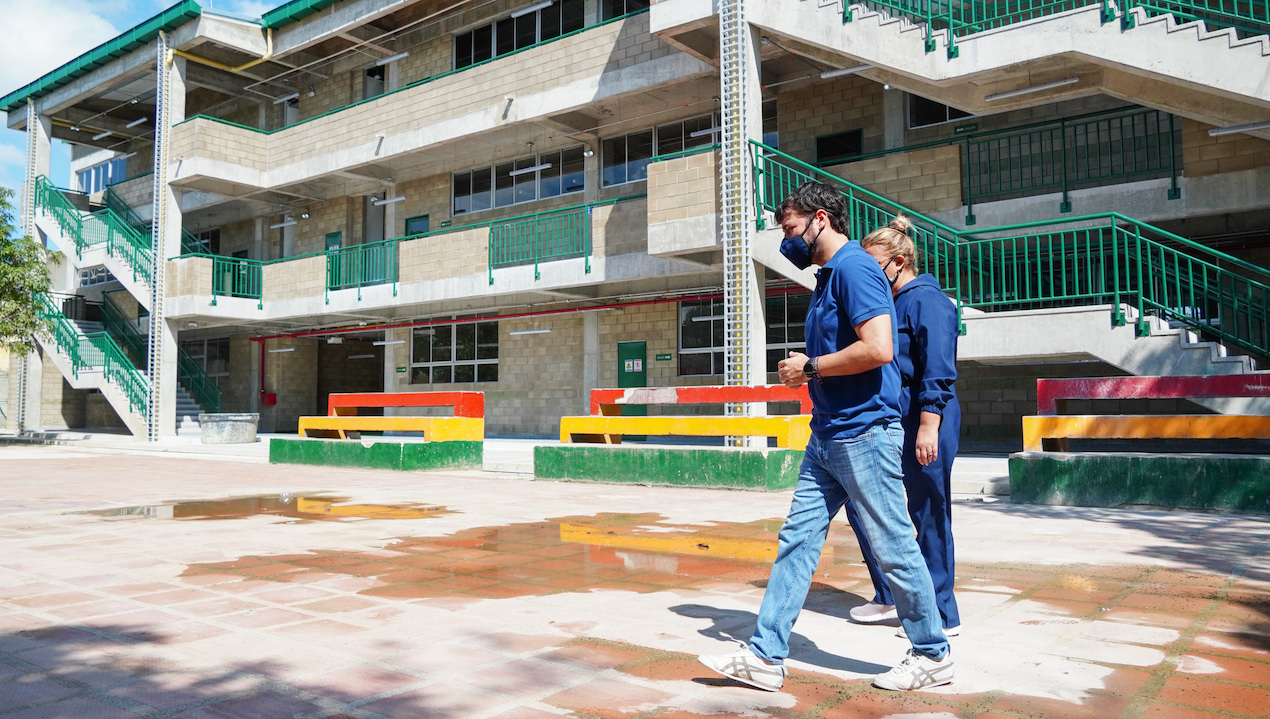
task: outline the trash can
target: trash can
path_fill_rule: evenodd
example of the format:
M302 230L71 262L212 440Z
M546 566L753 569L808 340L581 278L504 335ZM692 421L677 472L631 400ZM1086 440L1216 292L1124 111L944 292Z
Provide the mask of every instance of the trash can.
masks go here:
M200 426L202 444L212 444L255 443L259 417L259 413L199 413L198 418Z

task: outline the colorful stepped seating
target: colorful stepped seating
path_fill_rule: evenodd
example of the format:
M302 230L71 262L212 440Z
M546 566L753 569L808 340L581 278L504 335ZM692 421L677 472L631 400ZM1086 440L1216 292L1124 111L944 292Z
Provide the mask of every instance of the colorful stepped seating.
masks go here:
M810 412L810 401L805 386L796 390L779 385L756 386L602 389L592 390L590 417L561 417L560 443L580 442L589 443L620 444L623 435L722 436L763 436L776 438L778 447L803 451L810 437L810 414L770 416L619 416L622 405L678 405L765 402L799 402L803 412Z
M360 439L360 432L421 432L429 442L459 441L484 441L484 398L482 392L420 392L416 393L332 393L328 401L329 417L303 417L298 420L300 437L316 438ZM438 407L453 406L455 417L405 416L361 416L357 413L363 408L418 407Z
M1148 399L1216 397L1270 397L1270 376L1229 375L1225 376L1071 378L1037 380L1038 416L1023 417L1024 451L1043 451L1045 439L1056 440L1062 447L1069 439L1270 439L1270 417L1242 415L1057 415L1059 402L1068 399Z

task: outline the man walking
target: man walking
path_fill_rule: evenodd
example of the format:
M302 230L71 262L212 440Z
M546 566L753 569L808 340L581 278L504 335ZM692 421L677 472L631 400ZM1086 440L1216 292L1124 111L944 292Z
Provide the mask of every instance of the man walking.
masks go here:
M900 375L892 356L897 342L891 289L877 262L846 235L849 211L841 194L824 183L809 182L797 188L779 207L776 218L786 233L780 251L801 270L813 264L821 266L806 318L807 354L793 353L779 364L780 381L793 388L808 383L813 406L812 433L800 471L789 515L779 534L779 547L750 645L730 655L701 656L701 662L718 673L765 690L776 691L783 685L789 636L809 590L831 520L848 499L855 503L863 529L892 588L898 614L912 647L902 663L872 680L875 687L896 690L915 690L951 682L954 666L936 605L932 582L917 544L905 502L901 464L903 440L899 409Z

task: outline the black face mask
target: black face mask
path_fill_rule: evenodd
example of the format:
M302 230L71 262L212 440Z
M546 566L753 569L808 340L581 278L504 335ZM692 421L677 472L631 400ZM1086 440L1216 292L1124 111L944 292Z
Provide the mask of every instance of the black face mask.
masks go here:
M810 242L806 241L805 236L815 218L814 214L801 234L784 238L780 246L781 253L798 269L805 269L811 265L816 243L823 230L823 227Z
M886 271L893 263L896 257L892 257L882 268L883 273L887 278L891 287L893 288L899 277L902 271L903 270L897 271L894 277L887 276Z

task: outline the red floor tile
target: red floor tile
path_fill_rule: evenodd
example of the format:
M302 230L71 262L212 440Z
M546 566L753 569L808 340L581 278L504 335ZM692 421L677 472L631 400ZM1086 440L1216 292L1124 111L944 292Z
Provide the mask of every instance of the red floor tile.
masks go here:
M1176 675L1168 679L1156 699L1162 702L1184 705L1201 709L1223 711L1258 716L1270 706L1270 689L1249 687L1180 675Z
M643 713L662 705L671 695L655 690L606 678L602 678L546 697L543 702L566 710L594 715L606 719L615 719Z

